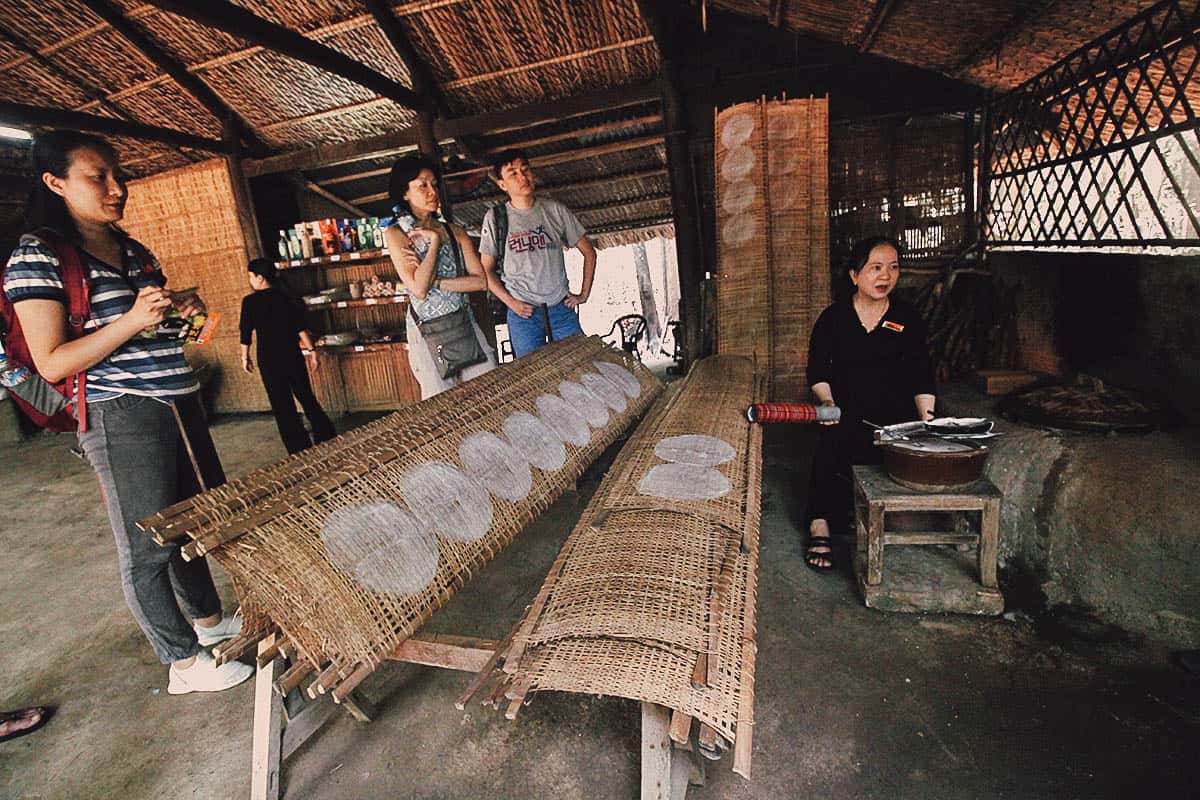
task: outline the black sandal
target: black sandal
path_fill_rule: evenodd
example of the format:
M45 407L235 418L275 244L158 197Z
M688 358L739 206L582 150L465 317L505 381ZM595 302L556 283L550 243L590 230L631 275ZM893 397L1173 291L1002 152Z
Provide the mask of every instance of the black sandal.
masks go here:
M817 572L827 572L833 570L833 554L830 536L810 535L806 546L805 561L807 566ZM828 562L823 564L819 561Z
M12 711L0 712L0 723L9 723L37 716L37 721L26 727L8 734L0 735L0 742L7 742L35 732L45 725L54 714L55 708L42 706L19 709Z

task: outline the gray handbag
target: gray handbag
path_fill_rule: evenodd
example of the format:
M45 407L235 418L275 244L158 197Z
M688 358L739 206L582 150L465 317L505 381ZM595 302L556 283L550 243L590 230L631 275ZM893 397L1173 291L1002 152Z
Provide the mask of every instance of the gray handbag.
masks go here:
M486 361L487 357L475 334L472 315L469 305L465 303L457 311L428 320L420 321L410 303L409 312L418 328L441 378L446 379L457 375L465 368ZM456 269L455 278L465 274L461 248L451 229L449 232L455 258Z

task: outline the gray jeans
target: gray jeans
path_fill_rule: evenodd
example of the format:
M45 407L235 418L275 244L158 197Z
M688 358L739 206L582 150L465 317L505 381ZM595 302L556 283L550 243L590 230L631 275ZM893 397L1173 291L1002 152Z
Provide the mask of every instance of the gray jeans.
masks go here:
M178 544L161 548L135 523L199 491L199 485L183 444L171 407L155 399L125 395L114 399L87 405L88 431L79 435L80 445L97 474L115 539L124 596L135 618L162 663L189 658L201 650L190 620L218 614L222 607L205 559L184 561Z

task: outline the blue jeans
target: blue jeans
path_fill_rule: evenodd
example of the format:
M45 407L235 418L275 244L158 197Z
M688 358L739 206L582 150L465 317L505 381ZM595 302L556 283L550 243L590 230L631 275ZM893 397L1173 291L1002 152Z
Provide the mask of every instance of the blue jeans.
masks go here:
M170 406L150 398L124 394L116 399L87 404L88 431L78 434L79 443L97 475L115 539L122 587L128 606L159 659L165 664L195 656L201 649L190 621L220 613L221 604L205 559L183 560L179 541L162 548L138 528L136 522L200 491ZM203 442L194 442L195 447L212 448L206 427L202 429Z
M547 343L546 330L546 315L548 311L551 334L551 341L558 341L573 335L582 334L577 312L566 306L564 301L551 306L534 305L534 313L528 318L522 318L510 309L507 313L507 324L514 357L519 358L537 349Z

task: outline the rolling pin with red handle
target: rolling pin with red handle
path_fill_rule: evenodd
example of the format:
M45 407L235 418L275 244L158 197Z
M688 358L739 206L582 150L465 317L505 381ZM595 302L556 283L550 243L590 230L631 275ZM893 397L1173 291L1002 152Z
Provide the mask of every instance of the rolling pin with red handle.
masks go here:
M748 406L746 413L747 419L752 423L805 423L836 422L840 420L840 408L835 406L789 403L758 403Z

